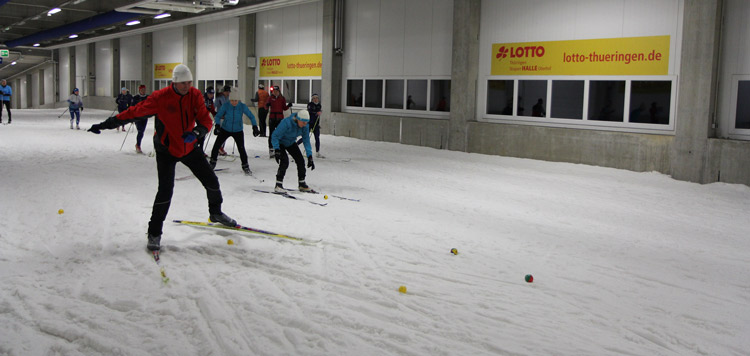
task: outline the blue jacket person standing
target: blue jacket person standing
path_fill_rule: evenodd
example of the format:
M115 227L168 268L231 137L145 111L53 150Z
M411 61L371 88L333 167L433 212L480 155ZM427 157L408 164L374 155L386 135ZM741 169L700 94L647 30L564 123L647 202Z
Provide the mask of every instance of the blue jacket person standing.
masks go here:
M212 167L215 167L219 150L228 138L232 137L237 145L239 152L242 165L242 169L247 176L253 174L249 168L248 159L244 144L243 120L242 118L243 114L249 117L253 126L253 134L256 138L260 133L254 116L247 106L247 105L241 102L239 93L236 90L230 93L229 102L222 105L214 118L215 126L214 133L218 136L211 152L210 163Z
M279 165L276 178L275 192L283 192L287 191L283 187L283 180L287 169L289 165L289 158L287 154L291 155L297 165L299 188L300 191L311 191L305 181L306 171L303 156L296 142L298 137L302 137L308 160L307 166L313 170L315 169L309 137L309 129L308 124L310 120L309 113L304 110L283 119L278 125L271 135L271 141L274 151L274 156L276 161Z
M4 79L0 81L0 123L2 123L2 109L4 105L8 114L8 124L12 123L11 122L11 113L10 102L12 94L12 87L8 86L6 80Z

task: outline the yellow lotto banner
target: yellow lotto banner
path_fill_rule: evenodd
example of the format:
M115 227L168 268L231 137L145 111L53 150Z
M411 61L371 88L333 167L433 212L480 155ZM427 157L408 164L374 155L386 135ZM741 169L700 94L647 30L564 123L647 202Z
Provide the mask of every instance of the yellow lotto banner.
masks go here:
M317 76L322 76L322 53L316 54L309 54L281 56L261 57L260 68L260 77L294 77Z
M154 65L154 79L172 79L172 74L175 67L181 63L162 63Z
M492 45L491 75L668 75L670 36L649 36L643 37L538 42L510 43L497 43Z

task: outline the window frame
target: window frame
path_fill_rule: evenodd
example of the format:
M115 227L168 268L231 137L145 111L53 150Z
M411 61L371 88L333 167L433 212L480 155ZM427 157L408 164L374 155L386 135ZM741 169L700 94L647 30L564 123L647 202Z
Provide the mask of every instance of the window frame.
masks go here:
M438 119L450 119L450 111L435 111L431 110L432 104L432 80L446 80L451 81L451 76L417 77L389 77L356 77L342 78L344 88L342 100L342 112L349 113L374 114L389 116L402 116ZM426 93L426 108L417 110L415 109L407 109L406 103L408 92L408 80L423 80L427 82ZM386 97L387 81L403 81L403 89L402 102L403 108L399 109L393 108L386 108ZM367 94L366 81L376 80L381 81L381 107L366 107L364 104ZM347 86L349 80L362 81L363 85L363 101L362 106L349 106L347 101L348 91Z
M678 78L674 75L664 75L662 76L485 76L482 81L484 87L478 94L477 108L484 108L477 111L477 120L481 122L498 123L507 123L527 125L583 129L644 133L675 134L675 115ZM635 123L629 122L631 93L631 81L671 81L669 121L667 125L644 123ZM589 120L589 105L590 81L625 81L625 89L623 121L619 122ZM584 83L582 119L553 118L551 110L552 90L552 83L557 80L583 81ZM518 84L520 80L548 80L545 107L547 117L517 116L518 98ZM513 96L513 115L487 114L487 90L488 82L493 80L513 80L514 91Z
M736 128L737 105L739 92L739 81L750 81L750 75L732 75L731 80L731 93L730 91L731 99L729 115L730 114L727 124L729 126L728 133L728 137L731 139L746 140L750 140L750 129L740 129Z

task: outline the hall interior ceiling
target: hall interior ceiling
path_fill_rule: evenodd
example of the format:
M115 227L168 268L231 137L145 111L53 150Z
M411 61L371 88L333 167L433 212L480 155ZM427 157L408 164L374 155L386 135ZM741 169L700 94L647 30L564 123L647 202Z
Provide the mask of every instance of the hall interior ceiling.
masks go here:
M144 0L140 1L124 0L0 0L0 49L10 50L10 57L3 58L0 67L0 78L10 78L33 69L52 60L52 49L93 42L99 40L142 33L184 24L201 22L203 17L207 21L236 16L314 1L315 0ZM168 17L156 19L155 15L170 13ZM125 24L136 20L140 23L129 26ZM56 8L61 10L58 12L50 12ZM76 38L69 37L77 34Z

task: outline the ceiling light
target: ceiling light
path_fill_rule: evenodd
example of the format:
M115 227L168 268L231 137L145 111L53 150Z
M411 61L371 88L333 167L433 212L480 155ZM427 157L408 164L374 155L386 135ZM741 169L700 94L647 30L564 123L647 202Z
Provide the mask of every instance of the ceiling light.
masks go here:
M68 37L72 39L74 38L76 38L79 36L76 34L72 34Z
M52 15L57 13L61 11L63 11L59 8L54 8L50 10L49 10L47 14L47 16L52 16Z
M153 18L156 19L160 19L169 17L172 15L169 13L164 13L157 15Z
M16 65L17 63L18 62L15 61L11 62L11 65Z
M128 22L127 21L126 26L132 26L140 24L140 21L136 20Z
M39 47L40 45L40 43L37 43L33 44L33 47Z

